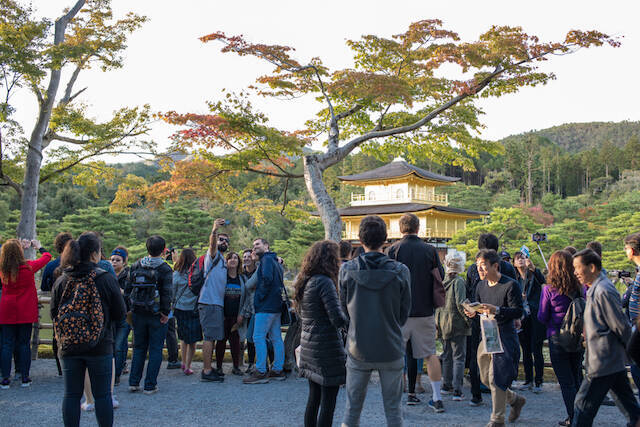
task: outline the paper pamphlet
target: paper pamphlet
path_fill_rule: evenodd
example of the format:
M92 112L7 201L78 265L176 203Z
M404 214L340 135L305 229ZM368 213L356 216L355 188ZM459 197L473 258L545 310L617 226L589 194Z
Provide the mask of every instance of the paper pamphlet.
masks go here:
M494 318L490 318L485 315L481 315L480 321L481 325L482 341L484 342L485 348L486 353L492 354L497 353L502 353L504 352L500 336L497 322Z
M481 304L477 302L470 302L468 299L464 301L463 300L462 305L464 309L470 312L480 312L481 308Z

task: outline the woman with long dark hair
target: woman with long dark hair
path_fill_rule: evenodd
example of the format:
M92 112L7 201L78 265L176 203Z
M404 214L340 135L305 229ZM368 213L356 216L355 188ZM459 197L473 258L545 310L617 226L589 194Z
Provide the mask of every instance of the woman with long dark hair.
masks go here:
M245 292L245 277L242 273L242 264L239 255L235 252L231 252L226 255L227 267L227 283L225 288L224 301L224 339L216 341L216 346L215 350L217 371L220 376L225 376L222 367L227 341L229 342L230 346L233 365L232 374L242 376L243 374L239 367L241 354L240 339L236 324Z
M185 248L181 252L177 260L174 265L173 280L174 292L174 314L177 324L177 332L180 344L182 359L182 370L185 375L193 375L191 365L196 348L196 343L203 339L199 315L197 311L198 297L189 289L188 278L189 269L196 260L196 256L194 250L190 248Z
M51 303L51 314L60 347L65 388L62 409L64 426L80 426L80 402L83 391L86 370L89 374L98 426L113 426L113 405L111 389L112 379L114 340L112 328L114 324L119 324L124 318L126 313L125 304L115 276L97 269L97 264L101 259L101 241L95 233L85 232L76 240L71 240L66 246L61 257L61 266L64 272L55 282ZM69 309L75 310L92 300L86 296L97 291L102 308L102 314L95 314L103 319L103 327L99 340L91 345L65 347L65 337L61 335L60 325L64 325L64 320L58 318L59 312L69 312ZM87 294L80 294L80 289L87 292ZM96 313L92 306L90 313Z
M569 251L555 251L550 258L548 266L547 284L543 287L538 316L538 320L546 325L549 342L549 351L552 365L560 386L568 417L558 425L570 426L574 413L574 401L582 380L582 369L583 351L567 352L561 347L554 344L553 336L558 333L565 315L573 299L577 297L584 297L584 290L574 274L573 259Z
M342 337L339 330L347 325L347 319L341 308L338 296L338 275L341 262L338 244L332 241L324 240L313 244L304 257L299 274L294 285L297 310L300 315L302 324L301 346L299 365L300 376L309 379L309 392L304 421L305 427L323 426L331 426L339 387L346 383L346 355Z
M0 278L2 282L2 294L0 298L0 327L2 331L2 351L0 357L0 365L3 377L0 388L7 389L10 385L11 360L14 353L14 347L17 351L17 362L20 366L15 367L22 377L22 386L27 387L31 385L30 373L31 353L29 342L31 336L32 324L38 321L38 301L34 275L39 270L43 268L51 259L51 255L42 248L38 240L22 241L15 239L10 239L3 244L0 253ZM43 254L39 259L32 261L25 260L23 249L32 246Z

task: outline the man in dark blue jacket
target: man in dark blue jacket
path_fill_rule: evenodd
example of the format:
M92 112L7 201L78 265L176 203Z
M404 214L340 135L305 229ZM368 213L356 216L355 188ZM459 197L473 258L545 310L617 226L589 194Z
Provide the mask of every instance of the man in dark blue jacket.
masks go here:
M50 261L45 267L42 274L41 285L41 291L52 291L53 283L55 282L54 275L54 270L60 266L60 255L54 260ZM60 254L63 252L64 248L69 241L73 239L72 235L67 232L62 232L57 235L54 240L54 247L57 253Z
M253 337L256 349L256 368L250 377L243 379L244 384L258 384L267 383L270 379L279 380L284 380L286 376L283 371L284 357L284 345L281 335L281 323L282 293L284 288L283 279L283 270L278 262L276 253L269 251L269 244L265 239L259 238L253 242L253 249L260 259L260 264L257 271L258 281L254 297L255 319ZM274 362L271 370L267 372L267 334L274 348Z

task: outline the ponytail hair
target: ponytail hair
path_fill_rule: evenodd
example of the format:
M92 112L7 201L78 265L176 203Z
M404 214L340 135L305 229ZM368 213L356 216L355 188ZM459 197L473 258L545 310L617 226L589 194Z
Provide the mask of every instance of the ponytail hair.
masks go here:
M63 268L72 267L82 263L86 263L90 262L92 254L96 253L101 254L101 242L96 233L90 232L86 232L81 234L77 240L71 240L66 244L61 256L61 265Z

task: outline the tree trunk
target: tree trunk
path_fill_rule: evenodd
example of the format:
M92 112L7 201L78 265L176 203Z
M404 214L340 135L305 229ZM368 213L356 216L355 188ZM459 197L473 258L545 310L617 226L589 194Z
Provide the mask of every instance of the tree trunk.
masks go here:
M531 205L532 203L532 191L533 187L532 176L532 166L533 161L530 157L527 161L527 191L526 195L527 199L527 204Z
M338 211L333 200L328 193L324 184L322 174L323 170L319 164L316 155L309 155L304 157L304 179L309 193L317 208L325 230L325 238L336 241L337 242L341 240L342 232L342 222Z
M36 235L36 218L40 173L43 157L43 139L48 126L61 79L61 65L52 67L50 78L45 97L40 104L38 118L31 135L28 147L23 185L23 192L21 200L21 210L20 221L17 228L17 234L18 238L35 239ZM65 33L68 23L79 11L84 4L86 0L78 0L74 6L64 15L55 22L54 45L58 46L64 42ZM35 252L33 248L29 248L24 254L29 258L34 258Z

